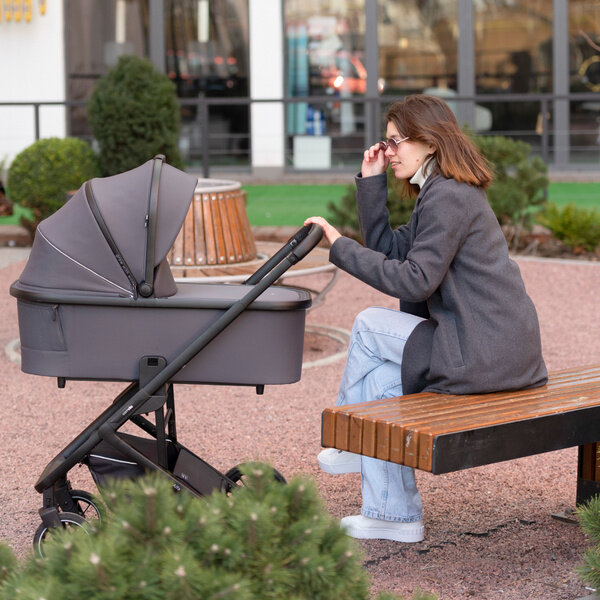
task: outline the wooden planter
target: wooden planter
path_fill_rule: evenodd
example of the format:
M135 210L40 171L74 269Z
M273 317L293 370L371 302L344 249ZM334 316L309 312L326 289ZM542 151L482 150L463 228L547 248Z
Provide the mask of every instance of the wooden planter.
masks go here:
M246 192L242 190L239 182L208 179L200 179L191 205L182 227L168 256L174 277L201 276L215 267L249 262L257 258L257 251L245 208Z

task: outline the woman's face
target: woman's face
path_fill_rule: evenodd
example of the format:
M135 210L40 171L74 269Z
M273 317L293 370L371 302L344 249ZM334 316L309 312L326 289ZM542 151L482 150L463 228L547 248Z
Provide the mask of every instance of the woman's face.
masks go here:
M407 139L398 144L397 148L395 151L390 144L385 151L386 155L397 179L409 179L413 177L417 171L429 156L433 154L435 150L433 146L425 143ZM402 140L405 136L399 132L393 122L389 121L387 125L386 135L387 139L393 138L397 140Z

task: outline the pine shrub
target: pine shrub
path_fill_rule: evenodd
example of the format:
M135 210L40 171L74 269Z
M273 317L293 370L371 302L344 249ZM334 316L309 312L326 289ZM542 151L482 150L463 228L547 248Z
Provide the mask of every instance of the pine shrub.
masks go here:
M530 156L531 146L523 142L500 136L474 136L471 132L467 131L482 154L490 163L494 172L494 180L487 192L489 202L499 222L504 225L529 226L544 206L546 201L548 182L546 165L540 158ZM353 237L360 238L354 185L349 185L346 193L337 204L331 202L327 207L332 216L331 223ZM388 198L387 205L390 216L390 225L394 228L407 222L414 207L414 199L407 195L392 174L388 174Z
M594 496L590 501L577 507L577 516L580 526L592 545L584 552L583 563L576 569L583 581L595 589L600 589L600 496Z
M122 55L115 66L97 82L88 104L88 118L99 147L99 161L103 175L109 176L135 168L158 154L165 155L168 163L183 170L183 163L178 148L180 125L180 112L174 85L167 76L157 71L150 61L133 55Z
M43 560L31 556L19 568L9 567L12 572L0 587L0 600L38 599L89 600L217 599L228 600L330 600L335 598L366 600L370 597L368 576L362 567L355 543L325 511L313 481L294 477L287 486L276 482L268 465L253 463L245 469L246 484L229 495L218 493L200 499L185 492L175 494L167 478L155 473L133 482L118 481L103 491L110 513L88 533L81 530L62 530L55 533L45 542ZM381 594L380 600L398 599L395 595ZM417 591L416 598L431 598Z
M568 204L562 208L551 202L539 219L541 223L551 230L555 237L561 241L571 250L575 252L587 251L592 252L596 251L600 244L600 212L595 208L589 209L582 207L578 207L574 204Z
M79 188L83 182L99 175L97 159L89 144L82 140L74 138L45 138L37 141L18 154L10 165L7 182L11 200L31 210L34 218L23 223L31 232L41 220L51 215L65 203L68 192Z
M473 136L473 140L483 155L490 163L494 172L494 180L487 192L488 201L500 223L506 225L530 226L536 216L543 208L546 202L548 182L547 167L540 157L531 156L531 146L525 142L502 136Z
M330 222L352 238L361 239L355 197L356 192L354 184L350 184L338 203L331 202L326 206L331 216ZM399 181L394 178L393 174L388 174L387 180L388 190L387 207L389 214L390 225L394 228L407 223L414 207L415 200L405 193Z

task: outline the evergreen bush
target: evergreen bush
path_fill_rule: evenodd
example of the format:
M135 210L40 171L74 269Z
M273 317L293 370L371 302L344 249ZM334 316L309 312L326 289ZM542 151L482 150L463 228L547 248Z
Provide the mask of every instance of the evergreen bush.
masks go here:
M35 142L16 156L9 168L7 184L12 201L30 209L34 218L23 223L31 232L39 222L52 214L65 203L67 192L78 189L84 181L98 176L99 172L96 156L86 141L74 138L46 138Z
M586 503L578 506L576 514L581 528L592 544L584 553L583 562L576 570L585 583L596 589L600 589L600 496L595 496Z
M174 86L167 76L157 71L150 61L133 55L122 55L115 66L97 82L88 104L88 118L99 147L99 161L103 175L107 176L116 174L135 168L158 154L165 155L168 163L180 169L184 167L178 148L178 140L180 128L180 111Z
M361 239L355 197L356 192L354 184L349 184L345 193L337 203L332 202L328 203L327 208L331 216L330 221L344 233L357 239ZM394 228L408 222L416 201L405 193L399 181L394 178L393 174L388 174L387 180L388 190L388 196L386 205L389 212L390 225Z
M530 155L532 147L527 143L502 136L473 136L473 140L483 155L490 163L494 172L494 180L487 192L488 201L500 223L527 227L531 225L535 217L543 208L546 202L548 182L547 167L541 158Z
M550 203L539 219L540 223L550 229L556 238L563 242L568 248L575 252L583 250L593 252L600 246L600 214L596 208L589 209L570 204L560 208L555 203Z
M81 529L56 531L45 543L43 560L31 556L18 568L0 552L0 569L5 565L9 574L0 587L0 600L38 599L143 600L155 599L306 600L366 600L370 597L368 576L362 567L355 543L325 511L312 481L294 477L287 486L274 481L270 466L254 463L244 469L246 485L227 495L220 492L200 499L184 491L176 495L168 479L155 472L134 482L117 481L102 492L111 510L88 534ZM391 600L399 597L381 593L379 600ZM414 597L424 599L433 597L417 592Z
M489 202L500 223L522 226L530 226L535 216L543 209L546 200L548 183L546 164L539 158L530 156L531 147L527 143L500 136L472 136L475 143L483 155L490 163L494 171L494 180L487 192ZM354 185L350 185L347 192L338 203L329 203L328 208L332 216L331 223L354 237L359 238L359 229ZM390 224L394 228L407 222L414 207L414 198L407 196L393 175L388 175L388 198L387 205L390 215Z

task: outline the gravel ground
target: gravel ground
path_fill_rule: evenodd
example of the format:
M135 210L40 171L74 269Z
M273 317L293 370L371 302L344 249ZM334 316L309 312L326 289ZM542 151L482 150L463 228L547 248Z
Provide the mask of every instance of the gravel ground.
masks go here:
M554 520L550 515L572 508L575 498L576 448L440 476L416 473L425 508L426 540L414 546L384 541L361 542L374 591L391 590L409 596L416 587L436 593L440 599L575 599L589 594L572 570L580 561L586 543L578 526ZM182 442L222 471L246 459L268 460L288 477L299 473L314 477L330 512L337 518L360 511L359 476L354 474L334 477L319 472L315 458L320 449L320 415L323 408L334 403L344 360L305 369L301 381L292 385L267 387L264 396L256 396L252 388L177 385L178 433ZM26 375L3 354L4 392L0 400L3 418L0 423L0 504L3 516L0 522L0 538L8 541L20 557L28 551L39 520L37 512L42 500L32 487L46 463L106 407L123 386L115 383L71 382L61 391L53 379ZM539 312L545 358L550 371L600 362L600 265L582 262L518 259L526 284ZM323 304L308 312L308 323L350 330L355 313L370 305L397 306L395 302L342 273ZM7 290L23 269L22 255L14 254L15 263L0 260L1 310L0 339L3 349L18 337L16 303ZM306 360L313 361L338 351L334 343L318 344L318 336L307 337ZM70 476L73 486L95 491L86 468L74 468ZM326 280L320 275L296 284L322 284Z

